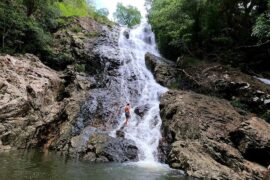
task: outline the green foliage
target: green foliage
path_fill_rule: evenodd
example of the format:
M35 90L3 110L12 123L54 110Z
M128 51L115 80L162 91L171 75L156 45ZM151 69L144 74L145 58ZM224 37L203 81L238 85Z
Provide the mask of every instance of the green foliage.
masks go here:
M108 17L109 13L108 9L104 8L97 10L97 13L101 16L103 16Z
M237 0L234 1L230 0L217 1L203 0L152 0L152 9L150 10L149 19L155 33L159 48L162 54L171 59L175 59L182 54L196 55L200 52L209 53L219 51L220 53L224 52L229 48L242 46L246 44L253 44L258 39L264 38L269 38L269 17L264 14L269 14L268 4L269 0L251 0L253 1Z
M112 23L107 17L109 13L107 9L103 8L105 9L96 10L94 6L93 6L86 0L64 0L60 2L57 2L54 4L60 11L61 16L68 17L74 16L83 17L87 17L85 16L91 17L95 20L103 24L110 25L108 26L112 25Z
M0 35L2 39L1 45L0 52L7 53L25 52L32 53L39 55L44 54L48 51L48 47L52 41L52 37L50 33L51 28L55 27L55 22L51 18L56 17L52 14L54 9L52 9L47 1L43 1L44 4L41 6L40 1L35 1L25 0L21 1L5 1L0 3Z
M126 25L130 28L140 23L142 17L140 12L136 7L130 6L125 7L122 3L118 3L117 6L116 12L114 13L114 17L118 23L122 25Z
M95 32L89 32L85 35L90 38L98 37L100 34L101 33Z
M180 82L179 84L180 80L180 78L178 75L173 82L169 85L169 89L177 89L175 90L180 89Z
M270 110L269 110L265 112L262 117L263 118L269 123L270 123Z
M270 19L265 16L266 15L262 15L257 18L256 23L253 28L252 31L252 35L256 37L261 40L265 39L270 38Z
M0 53L7 53L11 54L18 53L32 53L42 58L46 62L50 62L55 61L55 64L59 64L59 68L63 64L70 64L71 58L64 53L63 54L55 55L52 50L53 34L58 28L68 25L73 20L68 16L87 16L91 17L97 21L109 25L113 25L106 16L106 10L96 11L94 7L87 3L87 0L63 0L59 1L47 0L4 0L0 2ZM82 31L82 29L74 25L72 31L77 33ZM88 36L95 36L93 33Z
M78 26L79 25L75 25L71 27L71 31L76 33L81 32L82 32L82 27Z
M37 55L41 55L42 53L46 53L49 47L52 42L52 35L44 30L41 25L37 23L38 22L32 20L27 22L25 31L25 35L22 40L24 41L22 42L26 42L22 48L22 51L25 52L30 52Z
M247 106L240 101L238 100L233 100L232 102L231 100L231 105L234 107L244 110L247 110L249 108Z
M79 16L81 17L90 15L90 14L92 10L90 6L88 5L87 1L83 0L63 0L65 1L55 3L56 7L60 10L61 14L61 16L67 16L65 17L74 16Z
M85 72L86 71L85 64L75 64L75 70L78 72Z
M10 53L14 52L18 49L20 49L23 43L22 39L25 35L26 26L27 26L26 22L27 18L26 15L21 7L17 5L12 3L8 3L0 2L0 26L1 46L1 52L10 52Z

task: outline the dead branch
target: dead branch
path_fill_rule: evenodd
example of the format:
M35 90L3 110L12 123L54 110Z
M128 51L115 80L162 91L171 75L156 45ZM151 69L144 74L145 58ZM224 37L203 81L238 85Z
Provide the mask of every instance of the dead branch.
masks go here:
M234 48L237 50L242 49L256 48L259 48L266 45L270 44L270 40L267 40L266 42L259 44L247 46L242 46Z
M211 67L207 68L202 71L202 74L204 74L209 71L217 68L222 67L219 65L218 65Z
M192 77L194 76L189 75L184 69L177 69L182 72L193 81L199 86L200 86L200 83L196 80Z

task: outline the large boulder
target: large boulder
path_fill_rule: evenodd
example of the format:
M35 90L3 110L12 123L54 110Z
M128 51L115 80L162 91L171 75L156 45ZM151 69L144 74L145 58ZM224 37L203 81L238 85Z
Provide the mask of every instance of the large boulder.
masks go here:
M58 70L64 70L68 65L75 64L82 64L86 66L85 69L90 73L95 73L102 69L102 65L99 61L99 59L95 57L93 50L95 47L98 40L102 36L108 31L108 27L97 22L89 17L82 17L78 18L72 17L66 17L62 19L62 26L59 26L54 34L54 40L52 43L53 48L52 49L53 57L45 60L46 64L52 68Z
M191 92L179 91L170 91L162 97L160 106L161 110L161 116L163 121L162 130L164 138L161 144L161 148L167 157L166 161L171 167L185 170L188 175L202 178L219 179L262 179L267 164L270 164L269 147L270 130L270 126L262 119L252 117L252 115L244 116L240 114L232 107L228 101Z
M269 136L270 125L260 119L253 117L255 118L250 118L249 120L242 123L241 124L238 128L230 133L231 140L234 144L234 146L238 148L245 158L251 161L256 162L265 166L266 166L270 165L270 134Z
M133 141L121 138L113 138L106 134L98 133L93 135L89 137L87 153L86 156L85 154L83 159L86 160L97 162L102 161L109 162L107 161L119 162L134 161L138 160L138 149Z
M145 54L145 58L146 64L148 68L154 75L157 82L164 86L171 87L169 86L173 86L176 81L177 70L176 69L176 64L173 62L160 57L158 57L150 53Z

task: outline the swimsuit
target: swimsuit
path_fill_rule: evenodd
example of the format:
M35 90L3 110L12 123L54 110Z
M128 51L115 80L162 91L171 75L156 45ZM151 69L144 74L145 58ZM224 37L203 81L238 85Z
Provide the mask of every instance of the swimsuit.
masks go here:
M125 115L127 119L130 118L130 114L129 107L125 107Z

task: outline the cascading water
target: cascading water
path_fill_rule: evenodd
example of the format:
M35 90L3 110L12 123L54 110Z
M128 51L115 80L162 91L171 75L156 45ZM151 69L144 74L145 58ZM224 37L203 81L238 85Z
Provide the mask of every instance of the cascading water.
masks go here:
M159 55L156 47L154 35L149 24L145 20L137 27L133 29L122 28L119 40L120 56L122 62L122 66L120 72L122 76L121 87L121 101L130 103L132 107L131 119L129 121L127 127L124 128L126 138L134 141L139 149L139 160L150 163L155 163L158 161L157 154L159 142L161 135L160 131L161 123L159 104L159 97L168 90L167 89L158 84L151 73L147 68L145 62L145 54L149 52L158 56ZM142 108L146 111L142 118L134 113L135 108ZM125 117L122 115L120 124L118 129L123 126Z
M268 85L270 85L270 79L258 78L260 81Z

